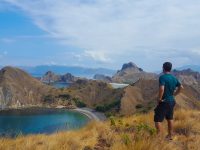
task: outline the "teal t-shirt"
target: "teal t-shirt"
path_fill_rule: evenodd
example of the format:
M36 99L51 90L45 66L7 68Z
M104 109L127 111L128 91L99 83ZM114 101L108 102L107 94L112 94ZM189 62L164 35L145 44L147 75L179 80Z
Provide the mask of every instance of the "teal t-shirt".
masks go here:
M162 99L167 102L170 102L175 101L174 94L175 91L177 87L181 86L181 84L178 79L174 76L170 74L165 74L161 76L160 76L159 80L159 84L160 86L164 86L165 87L164 92L163 98Z

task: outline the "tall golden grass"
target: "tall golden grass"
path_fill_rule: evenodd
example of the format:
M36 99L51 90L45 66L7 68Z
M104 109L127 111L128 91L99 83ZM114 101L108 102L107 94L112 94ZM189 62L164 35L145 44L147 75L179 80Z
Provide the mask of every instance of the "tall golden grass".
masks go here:
M153 116L153 112L147 114L143 114L135 115L128 117L116 118L112 118L108 121L104 122L91 122L85 127L79 130L75 131L69 131L57 133L50 135L33 135L17 137L16 139L12 139L0 138L0 150L94 150L159 150L199 150L200 144L200 111L194 110L186 110L180 109L175 111L175 118L174 129L175 135L173 141L169 141L164 138L167 133L166 122L163 123L163 135L157 136L154 127Z

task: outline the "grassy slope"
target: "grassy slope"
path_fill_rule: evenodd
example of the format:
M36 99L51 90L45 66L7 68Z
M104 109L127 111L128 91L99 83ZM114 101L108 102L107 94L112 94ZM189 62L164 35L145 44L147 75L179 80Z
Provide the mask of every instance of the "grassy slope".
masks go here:
M153 112L146 114L141 114L128 117L124 118L118 118L110 119L113 121L101 122L93 122L88 125L84 128L76 131L70 131L66 132L56 133L52 135L32 135L25 137L19 137L16 139L0 139L0 149L27 150L27 149L34 150L42 150L46 149L53 150L57 149L70 150L79 150L83 149L88 150L93 149L102 150L106 149L117 150L157 150L166 150L170 149L177 150L198 150L200 143L200 111L178 109L175 113L175 137L173 141L164 140L167 131L166 128L166 121L164 124L164 133L161 137L157 137L155 133L155 129L153 127Z

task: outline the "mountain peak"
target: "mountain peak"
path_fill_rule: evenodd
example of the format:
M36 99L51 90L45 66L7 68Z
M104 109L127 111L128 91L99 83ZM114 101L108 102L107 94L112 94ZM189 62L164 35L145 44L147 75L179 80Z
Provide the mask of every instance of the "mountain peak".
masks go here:
M123 65L121 70L132 69L136 69L140 71L144 71L142 69L138 67L135 63L131 62L127 63L123 64Z

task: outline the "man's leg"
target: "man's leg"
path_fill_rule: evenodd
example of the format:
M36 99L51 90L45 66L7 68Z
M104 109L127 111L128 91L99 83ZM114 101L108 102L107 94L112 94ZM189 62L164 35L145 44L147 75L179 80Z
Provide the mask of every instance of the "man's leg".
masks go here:
M173 131L173 120L167 120L168 124L168 136L171 140L172 139Z
M157 130L157 134L160 134L162 129L161 122L155 122L155 126Z

